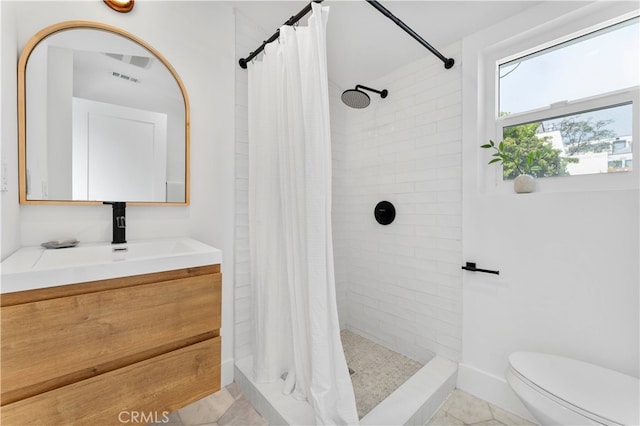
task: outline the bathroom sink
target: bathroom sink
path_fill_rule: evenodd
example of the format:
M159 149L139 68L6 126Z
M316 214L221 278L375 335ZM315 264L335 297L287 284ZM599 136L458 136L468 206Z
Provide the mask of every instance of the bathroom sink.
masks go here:
M113 245L109 243L81 243L75 247L58 249L46 249L42 247L26 247L19 250L2 262L0 289L4 293L105 279L221 263L221 251L191 238L172 238L170 239L143 240Z

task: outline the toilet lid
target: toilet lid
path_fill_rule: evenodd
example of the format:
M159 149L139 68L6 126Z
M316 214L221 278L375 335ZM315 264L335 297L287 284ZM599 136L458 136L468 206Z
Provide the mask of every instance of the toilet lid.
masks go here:
M509 355L509 362L512 369L525 379L545 392L566 403L576 409L622 425L640 425L640 381L636 378L608 369L580 361L553 355L529 352L517 352Z

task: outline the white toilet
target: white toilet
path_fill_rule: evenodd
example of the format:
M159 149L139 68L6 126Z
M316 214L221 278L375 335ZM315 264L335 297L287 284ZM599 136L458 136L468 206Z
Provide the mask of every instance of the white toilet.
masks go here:
M622 373L573 359L541 353L527 352L514 352L509 357L509 368L506 374L506 380L534 417L543 425L640 425L640 379Z

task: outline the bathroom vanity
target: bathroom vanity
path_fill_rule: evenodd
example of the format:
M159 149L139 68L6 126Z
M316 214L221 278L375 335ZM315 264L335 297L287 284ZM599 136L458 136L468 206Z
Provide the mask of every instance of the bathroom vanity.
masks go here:
M48 251L38 247L21 249L2 263L2 293L0 301L1 339L1 423L9 425L56 424L143 424L166 420L169 413L220 389L221 257L220 251L190 239L173 239L114 246L109 244L81 245L75 248Z

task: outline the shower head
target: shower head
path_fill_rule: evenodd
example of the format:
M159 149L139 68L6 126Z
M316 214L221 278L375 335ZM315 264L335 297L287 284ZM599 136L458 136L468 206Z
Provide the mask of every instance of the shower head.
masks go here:
M364 92L360 89L366 90L380 94L382 98L386 98L388 94L387 89L380 91L373 89L360 85L356 85L355 89L350 89L343 92L341 97L343 102L348 106L354 108L360 109L365 108L370 104L370 97Z
M343 102L348 106L354 108L360 109L365 108L370 104L370 97L365 93L359 90L355 89L350 89L343 92L341 97Z

